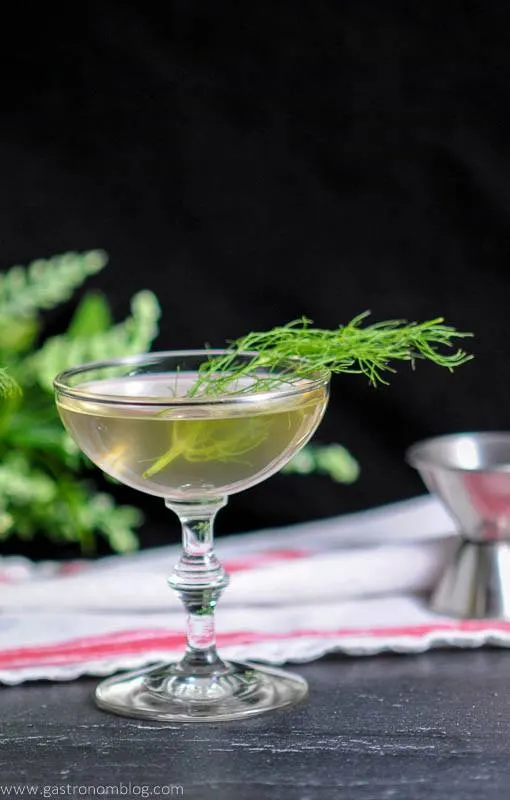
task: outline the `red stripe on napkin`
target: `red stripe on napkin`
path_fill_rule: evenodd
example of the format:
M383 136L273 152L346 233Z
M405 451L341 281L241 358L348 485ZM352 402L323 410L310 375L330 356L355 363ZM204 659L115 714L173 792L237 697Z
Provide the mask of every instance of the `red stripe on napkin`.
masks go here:
M145 653L170 651L174 652L184 648L185 641L183 633L161 629L149 630L132 630L98 636L83 637L49 645L17 647L0 652L0 668L14 669L33 665L63 665L112 658L123 655L139 655ZM380 638L421 637L440 632L510 632L510 621L465 620L456 622L400 627L362 628L343 628L331 630L303 629L280 633L270 632L243 631L222 633L217 636L219 647L257 643L266 641L314 638L330 639L351 637L364 638Z
M225 569L230 572L244 571L275 562L298 559L312 555L314 551L308 548L281 548L246 554L238 558L233 558L224 562ZM95 562L77 559L67 561L54 565L54 577L68 577L94 569ZM22 571L8 567L0 571L0 582L15 583L28 581L33 579L33 570L28 567Z
M311 555L313 551L308 549L288 548L286 549L272 550L254 554L248 554L242 558L228 560L224 562L223 566L228 573L232 573L240 571L245 571L276 562L280 561L300 559Z

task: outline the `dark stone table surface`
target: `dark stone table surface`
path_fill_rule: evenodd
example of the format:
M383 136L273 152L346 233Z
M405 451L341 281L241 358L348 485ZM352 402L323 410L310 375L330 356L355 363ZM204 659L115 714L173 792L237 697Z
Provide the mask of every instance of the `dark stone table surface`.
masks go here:
M372 658L330 658L296 668L310 681L310 700L298 708L257 717L238 723L168 726L111 716L96 709L91 699L93 679L57 684L44 682L0 688L0 795L14 794L12 787L37 787L38 796L106 796L106 787L124 797L162 796L230 800L319 800L385 798L444 800L510 797L510 651L488 649L477 651L437 651L417 656L389 655Z

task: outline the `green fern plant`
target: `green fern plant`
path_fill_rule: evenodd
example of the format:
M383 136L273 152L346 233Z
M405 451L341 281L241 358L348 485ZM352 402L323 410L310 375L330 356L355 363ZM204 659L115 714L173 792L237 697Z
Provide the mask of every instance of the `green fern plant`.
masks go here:
M86 292L64 334L43 338L41 313L68 300L87 278L103 269L107 262L106 254L98 250L83 253L67 253L45 260L39 259L26 267L16 266L0 275L0 447L0 542L11 537L29 541L40 534L53 542L75 544L85 553L94 553L99 536L105 539L113 551L122 552L135 549L138 544L136 529L141 522L141 512L130 506L118 506L110 495L97 490L87 474L87 462L65 432L55 410L52 381L56 373L69 366L91 360L132 354L149 350L158 331L159 307L156 296L145 290L133 296L129 318L114 326L107 299L98 292Z
M327 476L333 481L340 484L352 484L358 479L360 472L359 463L343 445L335 444L309 444L296 454L293 458L283 469L283 473L302 475L318 474Z
M5 368L0 368L0 398L11 397L21 391L19 386Z

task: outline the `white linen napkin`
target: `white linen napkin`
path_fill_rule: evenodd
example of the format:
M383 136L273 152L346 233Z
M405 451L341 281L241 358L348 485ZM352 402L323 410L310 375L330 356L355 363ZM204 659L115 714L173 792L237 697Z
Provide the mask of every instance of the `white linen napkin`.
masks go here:
M454 524L439 502L428 496L364 512L286 527L218 539L216 551L231 575L231 583L220 600L217 615L218 642L224 657L275 662L311 660L332 651L367 655L385 650L415 651L439 644L474 646L487 642L510 645L510 627L505 623L458 621L437 615L428 610L424 597L436 581L454 543ZM35 678L70 679L82 674L100 675L178 656L183 647L184 614L178 598L167 586L166 579L179 553L177 545L87 562L33 564L21 558L0 558L0 681L11 684Z

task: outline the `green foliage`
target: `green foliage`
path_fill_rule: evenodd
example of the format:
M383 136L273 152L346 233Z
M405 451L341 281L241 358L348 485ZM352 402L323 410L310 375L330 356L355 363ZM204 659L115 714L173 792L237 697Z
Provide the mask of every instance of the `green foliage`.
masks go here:
M0 369L0 397L5 398L14 396L20 393L21 389L17 383L9 374L6 369Z
M361 470L358 463L344 446L339 444L321 445L310 444L297 453L287 466L283 468L282 472L304 475L315 473L327 475L335 482L345 484L350 484L356 481Z
M159 308L155 295L144 290L133 297L130 317L114 326L109 306L103 295L93 292L85 294L64 334L43 338L40 312L69 299L82 282L105 266L107 257L101 250L85 253L68 253L45 260L38 260L26 267L15 267L0 275L0 394L0 540L15 536L26 541L40 535L56 543L76 543L84 553L94 553L98 536L103 537L114 551L123 552L137 547L136 527L141 521L140 511L129 506L118 507L108 494L98 492L87 478L87 463L65 432L55 409L52 381L56 373L70 366L92 360L147 352L158 330Z
M102 251L96 250L80 254L71 252L55 256L47 260L39 259L31 263L28 267L14 266L5 273L0 275L0 318L26 317L40 311L50 309L67 300L71 297L75 289L79 287L87 277L100 271L107 264L107 255Z
M24 364L25 380L38 383L41 387L51 390L54 376L71 364L81 364L91 361L115 358L146 351L157 333L157 323L159 316L159 308L156 298L151 292L144 291L135 295L131 304L131 315L123 322L110 328L102 328L106 318L106 308L103 314L98 315L98 324L94 326L94 317L84 304L78 308L79 317L71 321L70 330L62 335L49 338L36 353L32 354ZM97 296L93 302L93 306L99 305ZM103 298L102 304L107 304ZM86 297L84 303L89 302Z

